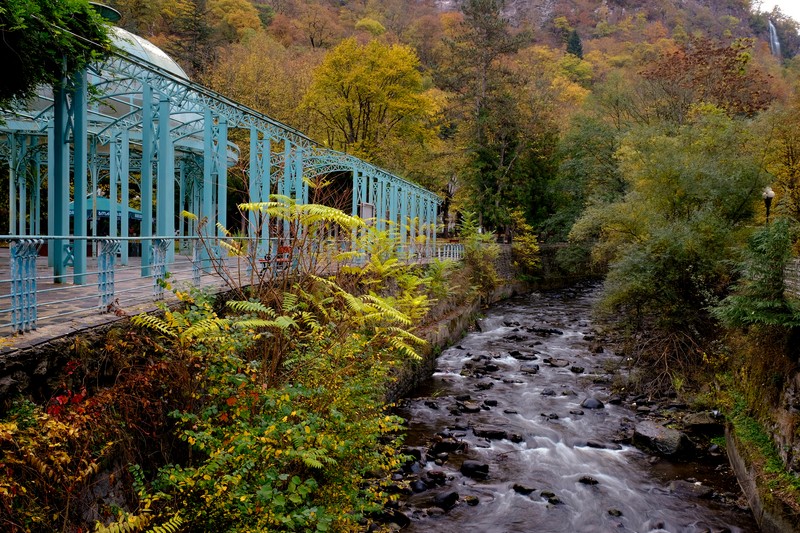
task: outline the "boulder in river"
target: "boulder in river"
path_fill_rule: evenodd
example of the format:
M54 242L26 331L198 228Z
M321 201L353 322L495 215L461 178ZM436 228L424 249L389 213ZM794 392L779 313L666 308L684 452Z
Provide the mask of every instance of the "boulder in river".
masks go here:
M603 402L595 398L587 398L581 403L581 407L588 409L603 409L604 407Z
M467 445L463 442L453 438L443 438L434 442L433 442L429 448L428 453L431 457L435 457L441 453L451 453L456 451L465 449Z
M691 497L706 498L711 498L713 494L712 488L701 484L682 480L675 480L669 483L669 490L677 494Z
M436 494L433 498L432 503L435 507L438 507L446 511L451 509L455 506L458 501L459 497L458 493L454 491L447 491Z
M536 374L539 372L540 368L538 364L525 364L520 367L520 372L528 374Z
M571 366L570 369L570 371L576 374L580 374L584 373L585 369L584 367L578 366Z
M474 479L483 480L487 478L489 473L489 465L475 460L465 460L462 464L460 470L463 475Z
M471 495L467 495L469 496L464 497L464 501L470 506L477 506L480 502L479 498L477 496Z
M569 366L569 361L564 359L554 358L544 358L543 362L553 367L561 368Z
M507 439L508 437L507 431L500 428L493 427L489 426L473 426L473 431L476 437L485 438L491 440L498 440Z
M689 446L688 438L681 432L656 423L652 421L646 420L636 425L633 436L633 444L645 448L663 456L673 456L678 455L688 450Z
M468 413L477 413L481 411L481 406L478 402L472 401L466 401L462 402L458 402L457 405L461 412Z
M523 495L528 495L532 493L537 489L530 487L517 483L515 483L512 488L516 492Z

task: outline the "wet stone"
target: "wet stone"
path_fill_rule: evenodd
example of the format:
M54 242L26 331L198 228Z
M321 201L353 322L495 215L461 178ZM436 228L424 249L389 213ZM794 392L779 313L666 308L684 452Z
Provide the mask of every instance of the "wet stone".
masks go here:
M460 470L463 475L474 479L483 480L487 478L489 473L489 466L488 464L473 460L466 460L461 466Z
M584 411L580 410L570 410L569 413L577 416L584 415Z
M468 394L461 394L463 395L459 395L455 396L455 399L458 401L467 401L471 399L471 396Z
M623 515L622 511L621 511L617 509L613 508L608 510L608 514L611 516L616 517L620 517Z
M455 506L458 501L459 497L458 493L454 491L448 491L437 494L433 497L433 505L442 509L446 511L451 509Z
M585 369L584 367L576 366L571 366L570 369L570 371L576 374L580 374L584 373Z
M520 372L528 374L536 374L539 372L540 368L538 364L529 364L527 365L522 365L520 368Z
M507 439L508 435L506 431L500 428L497 428L485 426L475 426L473 429L474 436L484 438L491 440L498 440Z
M579 483L587 485L596 485L599 483L598 480L590 476L583 476L579 479Z
M513 409L505 409L504 408L503 413L508 414L518 414L518 411L517 411Z
M498 405L498 401L493 399L486 399L488 400L484 400L483 404L490 407L495 407Z
M494 385L494 383L490 382L480 382L475 385L475 386L477 390L486 390L491 389Z
M473 495L469 495L469 496L464 497L464 500L467 505L472 506L477 506L480 502L479 498Z
M523 495L529 495L535 491L536 489L531 487L527 487L527 486L521 484L515 483L512 488L516 492Z
M428 490L428 486L427 485L424 481L420 480L416 480L412 482L411 481L410 486L411 490L415 493L419 493Z
M471 401L464 401L457 404L460 410L465 413L476 413L481 411L481 406L477 402Z
M587 398L581 403L581 407L588 409L603 409L604 407L603 402L595 398Z
M509 436L509 440L514 443L520 443L524 441L524 439L521 435L514 433Z
M424 405L434 410L438 410L440 408L438 403L434 401L429 400L424 402Z
M558 368L562 368L567 366L570 364L567 360L555 358L547 358L542 361L550 366Z
M555 396L556 394L556 392L552 389L546 389L541 392L542 397L543 396Z

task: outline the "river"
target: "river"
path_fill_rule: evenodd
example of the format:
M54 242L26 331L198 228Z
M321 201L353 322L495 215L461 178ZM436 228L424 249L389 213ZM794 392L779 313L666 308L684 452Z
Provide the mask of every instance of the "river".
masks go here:
M658 419L657 408L650 412L645 398L638 399L643 408L634 411L631 400L615 401L611 389L613 377L608 371L618 367L621 358L599 343L591 321L591 307L597 288L590 286L516 297L491 308L472 333L440 355L433 378L400 405L399 414L408 420L407 447L422 458L407 465L405 478L412 488L399 501L399 510L411 520L404 532L486 532L754 532L759 530L750 512L743 508L741 493L722 453L701 453L703 459L692 462L672 461L641 451L629 444L632 428L646 419Z

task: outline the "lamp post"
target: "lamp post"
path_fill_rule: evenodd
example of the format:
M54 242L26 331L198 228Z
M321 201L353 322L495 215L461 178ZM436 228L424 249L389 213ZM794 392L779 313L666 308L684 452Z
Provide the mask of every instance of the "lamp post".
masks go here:
M775 193L768 185L764 190L762 194L762 199L763 197L766 213L766 225L770 224L769 223L769 219L771 204L774 197Z

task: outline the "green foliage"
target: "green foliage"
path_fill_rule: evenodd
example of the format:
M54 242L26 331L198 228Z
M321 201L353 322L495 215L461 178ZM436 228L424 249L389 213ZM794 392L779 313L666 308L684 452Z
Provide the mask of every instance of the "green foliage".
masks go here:
M538 242L532 227L527 223L521 211L517 210L512 213L512 226L514 234L512 242L512 256L514 265L520 272L524 276L530 276L536 272L541 265Z
M265 322L280 323L280 314L258 302L229 302L228 307L242 315L221 319L204 303L193 303L185 313L174 312L163 321L173 326L178 341L192 332L193 345L189 357L203 362L194 378L192 408L173 412L181 438L191 451L188 462L165 465L151 482L138 491L142 508L117 522L124 525L151 506L154 525L168 531L171 526L193 531L309 531L348 530L368 512L379 509L388 498L380 481L399 465L394 450L400 419L383 414L382 391L393 358L406 354L408 343L416 339L402 326L409 320L376 294L353 296L330 281L320 279L310 292L302 291L283 297L283 311L293 325L292 342L284 344L284 371L291 375L291 381L267 388L264 379L271 361L252 359L253 349L261 345L257 331L265 326L252 318L261 315ZM226 335L219 336L209 323L224 324ZM325 314L316 319L308 310L319 310ZM174 523L174 516L181 516L182 523Z
M751 237L744 259L739 268L741 279L733 289L733 293L720 302L712 311L727 327L743 327L755 325L777 326L788 328L800 326L800 308L785 296L784 270L791 256L792 239L789 224L786 219L778 219L774 223L759 230Z
M567 42L566 52L575 56L583 60L583 48L581 40L577 30L573 29L570 33Z
M800 504L800 475L787 469L772 439L760 422L749 414L746 403L742 397L733 392L734 403L727 417L731 421L735 435L744 443L745 449L739 451L748 455L759 467L768 476L766 480L767 486L760 489L784 493L792 494L795 501Z
M110 52L110 43L106 24L86 0L6 0L0 7L0 64L13 75L4 76L0 84L0 109L8 107L14 98L24 99L33 96L36 86L43 84L60 87L64 80Z
M701 357L703 343L710 339L714 330L708 309L722 297L731 277L729 266L747 224L752 218L766 179L754 149L757 145L742 122L731 119L714 108L696 109L691 123L678 128L667 125L637 128L624 138L616 154L627 191L622 198L610 203L591 206L573 228L571 236L577 240L597 238L593 253L598 262L609 262L609 271L604 284L602 305L607 312L629 328L648 332L632 348L665 386L670 387L674 373L686 374Z
M499 276L496 269L496 262L499 256L500 250L492 234L481 233L476 214L469 212L464 212L460 228L460 236L464 249L464 263L471 285L483 296L489 295L496 287L499 282Z

